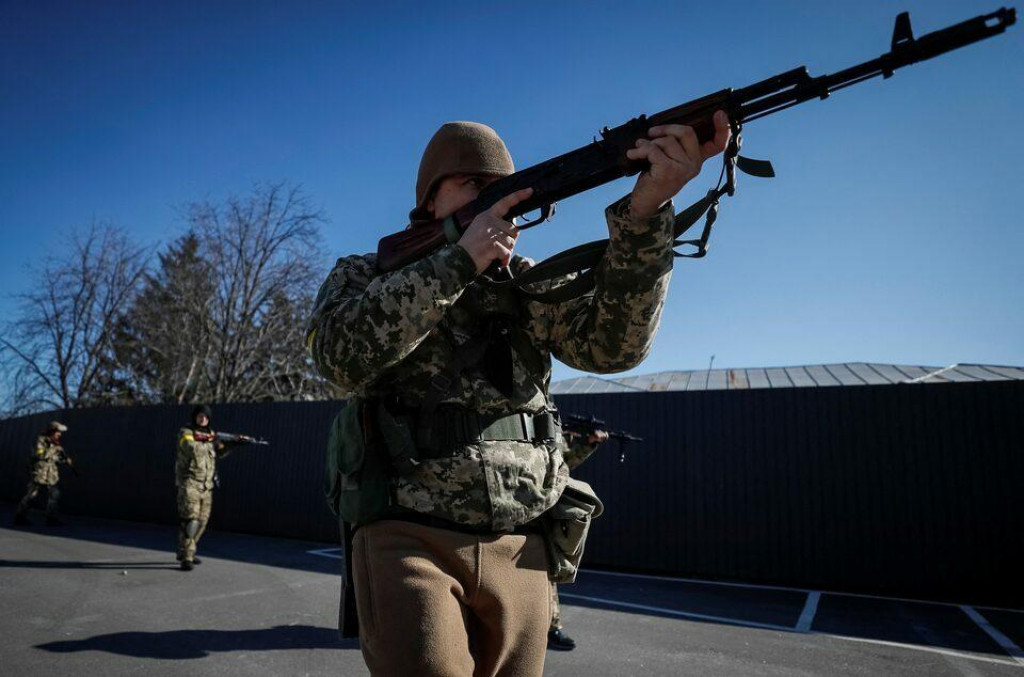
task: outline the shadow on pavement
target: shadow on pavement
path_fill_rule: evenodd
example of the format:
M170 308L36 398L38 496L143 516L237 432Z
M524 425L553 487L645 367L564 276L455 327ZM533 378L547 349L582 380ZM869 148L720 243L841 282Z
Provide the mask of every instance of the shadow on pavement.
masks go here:
M177 526L66 515L61 515L64 525L59 527L43 527L39 518L35 519L36 525L31 527L13 526L13 504L0 504L0 533L31 534L54 538L79 540L149 550L167 552L167 563L176 569ZM339 574L341 570L340 560L308 555L307 550L331 547L331 544L208 530L199 544L199 555L204 558L214 558L328 574ZM8 562L6 566L16 566L19 562ZM55 561L53 568L60 568Z
M147 570L178 569L178 565L166 562L96 562L56 561L26 561L0 560L0 568L70 569L125 570L134 569L139 570L143 569Z
M60 641L37 645L36 648L55 653L71 653L85 651L98 651L138 658L149 658L174 660L203 658L218 652L329 649L358 649L358 641L353 639L341 640L337 630L304 625L248 630L179 630L161 632L141 632L135 631L112 633L79 640Z
M781 589L757 589L710 585L706 583L605 576L584 572L575 585L562 588L563 604L718 625L743 625L794 633L807 599L806 592ZM937 648L973 654L1005 657L1007 652L956 605L936 605L896 600L823 594L810 632L927 649ZM19 568L60 569L175 569L176 527L83 517L66 517L67 525L56 529L11 529L11 510L0 513L0 538L23 534L59 541L75 540L141 549L143 553L105 553L95 549L97 557L89 559L70 547L67 561L43 560L37 555L24 561L0 560L0 570ZM50 652L99 650L134 656L199 657L218 651L302 648L354 648L356 644L342 644L334 629L294 626L267 630L233 631L206 631L186 630L160 633L128 632L97 636L87 640L58 642L38 646ZM205 536L199 547L201 557L340 575L342 560L313 556L306 551L326 548L329 544L214 531ZM988 619L1018 643L1024 638L1024 630L1005 618ZM166 553L166 564L160 561L160 552Z

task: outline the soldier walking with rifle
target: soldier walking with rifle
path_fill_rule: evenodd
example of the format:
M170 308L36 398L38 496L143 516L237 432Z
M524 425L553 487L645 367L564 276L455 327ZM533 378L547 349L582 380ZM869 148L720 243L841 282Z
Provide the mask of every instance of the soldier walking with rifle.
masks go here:
M63 523L57 515L60 492L58 488L59 478L59 465L66 465L77 475L73 461L61 445L61 437L69 428L58 421L52 421L47 426L43 434L37 438L31 460L31 476L26 493L18 505L15 513L14 524L18 526L30 526L31 522L28 516L31 501L45 488L47 495L47 501L45 511L46 526L61 526Z
M216 461L228 455L234 446L242 444L254 444L267 445L265 441L242 435L216 433L210 428L211 410L207 405L199 405L192 410L190 424L179 431L177 446L176 478L179 530L177 558L183 571L190 571L202 561L196 556L197 544L205 530L211 513L213 491L217 483Z
M566 464L570 471L586 461L597 449L602 444L610 439L616 439L620 445L620 460L624 459L626 444L633 442L643 442L642 438L623 431L608 431L604 422L593 416L583 416L563 413L561 417L562 421L562 431L568 448L564 455ZM565 633L561 618L557 584L553 582L551 586L551 623L548 633L548 649L567 651L573 650L577 643Z
M570 471L582 463L596 451L598 446L607 441L609 436L607 432L598 428L582 431L573 430L565 419L568 417L563 416L563 435L565 439L567 448L564 456L567 467ZM547 642L548 649L567 651L575 649L577 643L570 636L565 633L561 618L557 584L552 581L551 586L551 619Z

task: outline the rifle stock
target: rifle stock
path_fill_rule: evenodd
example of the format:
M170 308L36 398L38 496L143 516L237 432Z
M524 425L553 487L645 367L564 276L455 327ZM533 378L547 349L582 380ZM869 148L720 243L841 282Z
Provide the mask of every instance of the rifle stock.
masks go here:
M447 244L454 243L475 217L506 195L524 188L534 188L534 194L507 213L510 219L541 208L541 217L520 226L520 230L537 225L550 217L555 202L646 169L648 163L630 161L625 154L641 138L647 138L649 128L656 125L679 124L692 127L702 143L714 136L712 116L719 109L726 111L736 134L743 124L814 99L825 99L833 92L878 76L889 78L895 70L929 59L1000 34L1016 22L1014 8L1001 8L996 11L914 38L907 12L897 16L890 51L877 58L829 75L811 77L805 67L796 68L740 89L725 89L649 116L642 115L620 126L602 130L600 139L570 152L516 172L489 184L475 200L445 220L429 221L385 237L379 241L377 265L380 272L390 272L427 256Z

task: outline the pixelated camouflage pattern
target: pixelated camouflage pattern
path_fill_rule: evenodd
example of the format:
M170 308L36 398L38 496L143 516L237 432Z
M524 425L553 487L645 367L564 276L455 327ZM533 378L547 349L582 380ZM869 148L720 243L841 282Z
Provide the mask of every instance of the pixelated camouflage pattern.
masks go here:
M598 445L588 443L583 436L577 435L564 434L567 448L563 454L566 464L570 470L578 466L589 458L596 450Z
M200 441L196 439L194 430L186 427L180 430L178 436L176 463L177 509L180 523L178 538L178 559L191 561L194 557L199 539L204 532L212 510L212 501L218 453L214 441ZM198 520L201 525L195 538L188 537L183 524L191 520Z
M213 490L217 455L214 443L210 441L199 441L195 439L193 429L183 428L179 430L176 461L176 486L180 488L188 486L201 490L208 491Z
M63 462L63 447L47 436L38 436L33 454L32 481L36 484L44 486L55 486L59 481L59 474L58 465Z
M190 482L178 487L177 505L179 518L178 547L177 559L192 561L196 553L198 542L205 531L212 509L213 490L203 490ZM189 537L184 525L191 520L199 520L199 528L194 538Z
M56 515L57 511L60 492L56 484L46 485L30 480L27 485L26 492L16 508L16 513L22 515L26 514L29 511L31 502L35 499L44 487L47 491L47 500L45 508L45 513L47 516Z
M451 245L396 271L378 275L375 255L341 257L319 291L307 329L307 344L319 372L346 392L368 397L397 397L403 406L418 407L434 376L446 368L460 347L482 324L481 308L504 307L510 300L475 282L475 265L465 249ZM671 248L673 216L671 204L646 222L630 221L628 197L609 207L606 213L612 235L606 255L598 267L594 292L560 304L541 304L517 296L512 300L518 317L510 338L512 392L503 392L488 379L483 363L464 370L442 403L485 413L538 413L553 406L548 392L552 356L580 370L607 373L633 368L647 356L656 332L672 268ZM467 524L507 530L530 521L549 508L560 495L568 476L563 456L565 444L561 439L543 446L513 441L469 443L445 458L424 461L417 471L394 482L397 505ZM533 264L518 256L511 267L518 274Z

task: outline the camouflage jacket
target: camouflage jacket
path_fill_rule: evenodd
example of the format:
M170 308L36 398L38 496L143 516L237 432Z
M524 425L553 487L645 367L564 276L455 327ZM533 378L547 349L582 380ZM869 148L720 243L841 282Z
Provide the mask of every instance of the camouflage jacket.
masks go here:
M319 291L307 329L307 345L320 373L345 391L368 397L396 398L405 406L417 408L431 383L469 338L481 332L484 310L509 304L490 287L475 282L475 265L466 251L457 245L446 247L395 272L378 274L375 254L340 258ZM488 358L464 370L441 403L486 414L537 413L554 407L548 392L552 356L575 368L604 374L629 369L643 361L654 339L671 274L673 212L670 204L646 222L630 221L628 197L605 210L613 234L606 255L597 268L595 291L560 304L543 304L514 296L516 319L510 334L509 389L497 388L487 371L495 366ZM508 530L533 520L559 498L568 476L563 458L564 440L547 444L501 441L483 441L462 446L446 458L424 460L413 474L393 479L394 498L399 506L469 525ZM532 263L517 256L511 268L520 273Z
M33 463L32 470L32 481L38 484L49 486L55 486L59 480L58 464L65 462L63 448L47 436L41 435L37 439L32 459Z
M215 478L217 454L214 441L200 441L195 439L194 431L189 428L182 428L179 432L177 447L176 466L176 484L179 488L187 486L205 491L213 491Z
M583 435L564 435L567 447L564 453L564 458L567 466L570 470L575 468L581 464L591 456L596 450L599 445L588 443Z

